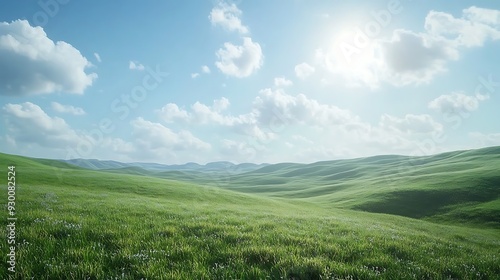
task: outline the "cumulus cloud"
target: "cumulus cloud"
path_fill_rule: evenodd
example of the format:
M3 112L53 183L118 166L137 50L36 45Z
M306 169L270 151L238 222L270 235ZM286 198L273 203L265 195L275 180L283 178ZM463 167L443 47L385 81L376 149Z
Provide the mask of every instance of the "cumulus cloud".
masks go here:
M73 147L77 145L80 141L84 140L83 135L79 134L68 125L63 118L51 117L44 112L39 106L30 102L20 104L8 104L3 107L6 116L5 120L8 133L16 142L21 142L31 144L35 143L43 147L56 148L64 148L69 146Z
M468 48L483 46L486 42L500 40L500 27L499 10L485 9L474 6L463 10L461 17L456 17L446 12L431 11L427 14L424 24L424 32L419 33L409 30L400 29L394 30L390 38L371 39L359 29L348 36L342 36L329 43L329 47L319 48L316 52L316 56L323 67L349 81L349 85L360 85L375 88L379 87L381 83L388 83L398 86L426 84L430 82L439 74L448 70L447 65L450 61L459 60L462 52Z
M283 155L288 160L325 160L334 157L349 157L381 153L417 153L421 152L419 141L425 141L433 137L439 137L443 131L443 126L428 115L407 114L402 116L384 115L374 124L361 118L357 115L350 111L331 104L324 104L303 94L294 95L287 93L282 88L274 89L262 89L252 102L248 112L238 115L233 115L228 112L230 102L226 98L215 100L210 106L197 102L187 109L180 108L175 104L168 104L158 111L165 122L184 122L189 125L200 126L215 126L215 131L225 131L225 140L221 142L221 152L241 156L247 153L259 158L260 161L276 160L270 150L284 148L276 140L289 143L294 149L293 154L280 155L280 161L284 160ZM296 134L297 130L312 137L307 138ZM227 138L234 134L238 140ZM432 153L439 152L437 148ZM310 150L311 145L316 148ZM422 153L428 154L427 150Z
M214 26L220 25L225 29L229 31L236 31L242 34L248 33L248 28L242 24L241 19L242 11L234 3L230 4L223 2L219 2L219 4L210 11L209 19Z
M88 131L74 129L62 118L49 116L36 104L27 102L20 104L8 104L3 107L3 111L6 130L6 134L0 137L7 143L20 149L31 149L35 147L40 147L49 152L50 157L68 158L86 158L98 156L105 158L111 158L119 160L138 160L171 161L181 154L196 158L198 153L211 150L211 145L201 140L186 130L175 132L161 124L138 118L130 122L132 138L129 142L119 138L110 137L104 134L97 128L93 128Z
M214 123L226 125L229 125L233 123L234 117L224 116L221 112L228 108L230 104L227 98L222 97L221 99L214 100L212 107L198 102L194 103L191 107L191 113L179 108L177 104L171 103L167 104L157 111L160 117L164 122L169 123L177 121L186 122L197 124Z
M276 77L274 80L274 85L277 87L285 87L293 85L293 82L290 80L289 80L282 76L283 77Z
M424 34L419 34L403 30L395 30L392 39L380 43L381 53L385 64L387 76L382 78L386 79L397 85L402 85L428 83L437 73L446 71L445 65L447 61L458 59L458 51L447 41Z
M141 118L130 121L135 139L136 146L139 151L154 154L158 156L166 155L180 151L206 151L210 149L211 145L197 138L188 131L184 130L177 133L159 123L150 122Z
M10 23L0 21L0 94L9 95L46 94L57 92L63 92L77 94L83 94L84 90L91 85L98 76L94 73L86 73L86 69L92 64L73 46L63 41L53 42L47 35L41 27L33 27L25 20L18 20Z
M333 105L321 104L317 100L311 99L302 93L295 96L286 93L280 89L276 90L266 89L260 91L259 95L255 100L253 104L255 113L260 124L272 124L277 122L284 124L304 124L322 126L336 124L347 124L358 118L348 111Z
M200 74L198 73L192 73L191 76L191 78L195 79L199 77Z
M294 68L296 76L301 79L305 79L311 75L315 72L315 68L310 65L306 63L303 63L296 65L295 68Z
M191 107L190 112L179 108L176 104L168 104L158 111L160 118L167 123L172 122L182 122L197 125L217 125L228 128L234 133L245 135L264 141L266 141L274 138L274 134L270 132L265 132L260 128L255 116L255 112L234 116L230 114L225 114L224 112L230 105L229 100L223 97L222 99L214 100L211 106L198 102L194 103Z
M318 49L315 54L321 65L331 72L346 80L348 86L367 86L371 88L377 88L384 82L399 86L414 84L424 84L430 82L436 74L446 71L446 62L459 59L459 53L453 44L447 40L424 33L417 33L406 30L399 29L394 31L390 39L376 40L361 48L351 45L345 46L345 42L336 43L333 49Z
M447 39L456 46L475 47L482 46L487 40L496 40L500 39L500 19L498 15L500 11L488 9L478 8L473 6L463 10L463 15L461 18L457 18L450 14L442 12L431 11L427 16L425 22L425 28L430 34Z
M176 122L182 122L199 125L208 124L214 124L229 128L234 132L252 137L261 141L268 141L276 138L276 133L282 126L302 124L317 126L349 124L359 119L348 111L332 105L321 104L317 101L309 98L303 94L295 96L287 94L281 90L264 89L259 92L259 96L252 102L252 107L249 113L237 115L237 116L225 113L225 110L229 107L230 103L226 98L215 100L211 106L198 102L194 103L189 111L179 108L176 104L170 103L166 105L157 112L162 120L167 123Z
M255 112L234 116L230 114L225 114L225 110L229 107L230 103L229 100L224 97L220 99L214 100L212 105L207 105L200 102L195 102L191 107L189 112L186 110L179 108L176 104L170 103L164 106L159 110L157 112L160 118L166 123L179 122L187 123L197 125L217 125L229 128L234 132L245 135L257 138L261 140L273 139L273 134L264 132L259 127L255 116Z
M74 129L62 118L49 116L42 108L37 105L30 102L26 102L21 104L8 104L3 107L3 111L5 116L4 120L6 124L7 132L7 138L10 143L14 143L20 147L29 148L35 146L39 146L45 148L50 152L59 151L58 155L61 159L70 156L70 158L83 158L91 156L93 152L102 156L110 151L114 152L108 156L118 156L116 158L127 159L119 155L125 156L135 150L135 147L130 143L119 138L105 137L97 137L96 134L88 131ZM53 153L50 157L54 157Z
M76 107L69 105L64 105L57 102L52 102L51 105L53 110L59 113L66 113L74 115L85 115L86 113L82 108Z
M486 100L490 97L486 95L477 94L474 96L465 94L460 92L450 94L446 95L442 95L431 101L428 105L429 108L437 111L444 114L448 113L465 112L470 112L476 110L479 106L479 102Z
M145 70L145 66L140 63L136 61L129 61L129 69L132 70L142 71Z
M462 17L455 17L448 13L433 11L429 12L425 20L425 33L419 34L403 30L395 30L392 40L382 44L382 51L389 70L389 77L395 78L393 83L403 85L413 83L426 83L432 80L436 74L447 70L446 66L447 62L459 59L461 51L465 48L479 47L484 45L488 40L500 40L500 21L497 16L500 12L496 10L478 8L473 6L462 11Z
M496 10L481 8L474 6L471 7L463 11L464 15L464 17L468 19L473 22L478 22L486 24L491 26L498 26L500 22L500 10Z
M157 112L160 117L164 122L169 123L175 122L177 120L189 121L190 117L189 113L185 110L179 108L177 104L172 103L168 103L159 110Z
M214 101L212 106L208 106L202 103L198 102L192 105L192 112L191 116L192 120L196 123L214 123L226 125L230 125L233 121L233 118L226 116L224 116L221 112L226 109L229 105L229 101L224 97L219 100L214 100Z
M226 110L229 107L230 103L228 99L224 97L220 98L222 99L218 99L214 100L212 108L216 111L219 112Z
M247 77L259 69L263 64L263 55L262 50L259 44L252 41L252 39L248 37L243 37L243 45L234 45L228 42L224 43L224 48L219 49L216 54L219 60L215 64L220 71L227 75L240 78Z

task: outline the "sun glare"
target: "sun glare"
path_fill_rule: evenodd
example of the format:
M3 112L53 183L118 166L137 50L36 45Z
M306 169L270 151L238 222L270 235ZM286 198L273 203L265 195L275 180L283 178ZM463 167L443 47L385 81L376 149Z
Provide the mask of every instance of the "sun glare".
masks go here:
M329 40L325 43L324 47L318 50L317 55L323 62L327 69L332 72L340 74L352 82L361 81L368 83L376 79L372 69L377 62L377 57L376 52L377 46L377 42L359 27L354 24L343 24L333 35L332 33Z

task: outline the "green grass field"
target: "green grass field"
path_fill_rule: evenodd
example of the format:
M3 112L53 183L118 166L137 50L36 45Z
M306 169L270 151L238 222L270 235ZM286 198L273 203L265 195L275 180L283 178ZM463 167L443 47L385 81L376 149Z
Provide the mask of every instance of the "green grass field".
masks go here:
M224 177L223 183L217 184L216 176L208 176L205 182L195 175L191 181L188 173L147 174L141 169L105 171L87 170L56 161L35 159L0 154L0 164L6 179L9 165L16 165L16 274L7 272L8 245L6 240L0 243L4 266L0 273L0 279L94 279L500 279L500 214L500 148L490 148L473 151L457 152L417 159L393 156L316 163L309 165L286 164L268 166L256 171ZM2 183L2 207L7 224L7 185ZM183 176L185 182L167 179L174 176ZM7 236L6 227L1 227L2 236Z

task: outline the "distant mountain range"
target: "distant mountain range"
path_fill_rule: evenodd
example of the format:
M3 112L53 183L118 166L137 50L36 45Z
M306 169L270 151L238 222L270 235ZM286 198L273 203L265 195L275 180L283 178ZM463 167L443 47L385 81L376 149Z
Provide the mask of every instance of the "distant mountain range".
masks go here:
M169 165L154 163L124 163L116 161L106 161L94 159L72 159L70 160L62 160L60 161L87 169L100 170L114 170L118 171L123 169L140 171L140 169L152 172L175 171L181 171L214 172L218 173L225 172L235 174L253 171L269 165L270 164L260 164L246 163L236 164L226 161L211 162L201 166L200 164L191 162L180 165Z

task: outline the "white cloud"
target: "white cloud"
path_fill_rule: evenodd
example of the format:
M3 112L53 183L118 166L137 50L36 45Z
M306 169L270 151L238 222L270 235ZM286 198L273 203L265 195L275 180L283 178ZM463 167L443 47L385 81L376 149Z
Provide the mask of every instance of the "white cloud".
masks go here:
M251 160L257 160L261 162L290 160L311 161L345 157L363 156L384 153L410 154L414 153L427 154L441 151L439 147L431 151L422 151L421 142L443 134L443 126L428 115L407 114L402 116L382 115L376 124L364 120L350 111L331 104L324 104L303 94L292 95L287 93L282 89L263 89L250 105L249 112L234 116L228 112L230 101L224 98L215 100L211 106L197 102L188 109L181 109L175 104L167 104L158 112L163 121L183 123L195 126L216 126L211 128L226 139L220 143L221 152L226 155L233 154L241 159L252 154ZM281 151L287 141L293 148L293 153ZM246 138L231 139L230 135ZM301 135L296 134L300 131Z
M235 118L230 116L225 116L220 113L230 106L229 99L223 98L213 101L213 106L208 106L199 102L194 103L191 107L191 113L179 108L176 104L172 103L167 104L159 110L157 112L159 116L164 122L169 123L177 121L196 124L200 124L213 123L225 125L230 125L234 122Z
M480 102L488 99L490 97L486 95L476 94L476 96L464 95L466 94L458 92L446 95L442 95L431 101L428 105L429 108L437 111L443 113L466 112L470 112L476 110L478 107Z
M188 121L190 118L188 112L184 110L179 108L176 104L172 103L168 103L159 110L157 112L160 117L164 122L169 123L176 122L174 121L179 120Z
M257 123L256 117L254 112L235 116L223 113L228 108L230 104L229 100L223 97L223 98L213 101L213 105L209 106L199 102L195 102L191 107L190 112L179 108L176 104L170 103L166 105L156 112L165 123L177 122L181 122L198 125L218 125L229 128L231 131L263 140L273 139L273 133L267 133L262 131L259 127Z
M465 19L466 18L473 22L478 22L483 23L489 25L497 26L500 25L500 10L496 10L480 8L473 6L469 7L471 8L465 9L463 11Z
M6 134L1 136L2 140L18 150L24 151L28 150L33 151L33 147L41 147L46 152L46 156L52 158L92 158L97 156L100 158L126 161L135 160L150 160L160 162L185 161L181 156L185 156L194 159L199 159L198 155L211 149L211 145L194 136L191 132L184 130L176 132L160 124L137 118L130 122L132 134L131 142L118 138L108 137L97 128L93 128L88 131L72 129L64 119L47 115L39 106L32 103L27 102L20 104L8 104L3 107Z
M314 73L315 72L315 68L310 65L306 63L303 63L296 65L295 68L294 68L296 76L301 79L304 79L308 77Z
M393 36L389 41L381 42L380 47L383 60L385 64L387 77L381 77L396 85L420 84L430 82L437 73L446 71L446 62L452 60L457 60L459 56L457 50L447 41L424 34L417 34L409 31L401 30L395 30Z
M148 121L142 118L138 118L130 122L132 127L136 145L139 151L157 155L157 156L161 157L162 155L174 153L178 151L206 151L210 149L211 145L193 136L189 131L183 130L177 133L166 127L161 124Z
M216 112L220 112L225 110L229 107L230 103L228 99L224 97L220 98L222 99L217 99L213 101L213 105L212 107Z
M257 138L261 140L269 140L275 138L275 131L263 131L264 126L273 130L279 130L279 128L285 126L302 124L320 127L332 125L346 125L358 122L359 118L347 110L342 109L332 105L321 104L317 101L309 98L303 94L295 96L290 95L281 90L264 89L259 92L259 96L255 98L252 104L252 108L250 112L236 116L224 113L231 103L225 98L214 100L213 105L209 106L199 102L194 103L189 112L172 103L166 105L157 112L162 120L168 123L177 121L200 125L205 124L215 124L231 128L232 131Z
M86 88L92 85L93 81L97 78L97 74L93 73L88 74L84 71L92 65L79 51L71 45L63 41L53 42L47 35L41 27L33 27L25 20L19 20L9 23L0 21L0 70L0 94L15 95L38 94L45 94L57 92L64 92L78 94L82 94Z
M102 62L101 58L99 54L95 52L94 55L97 61L97 62L101 63Z
M226 117L220 112L226 108L222 108L215 106L217 100L214 100L214 106L208 106L199 102L192 105L192 116L191 114L192 120L196 123L214 123L228 125L233 121L230 117ZM224 101L228 99L223 98ZM230 104L228 103L226 107Z
M446 61L458 59L458 52L449 41L426 34L399 29L394 31L390 39L373 41L360 48L353 44L348 44L343 41L335 42L333 48L327 49L318 49L315 54L321 65L331 72L346 80L348 86L367 86L371 88L378 88L383 81L398 86L413 84L422 84L430 82L437 73L446 71Z
M48 116L39 106L29 102L19 104L6 104L3 109L6 114L5 118L8 135L13 138L17 142L28 143L30 144L35 143L43 147L58 148L64 149L69 146L73 147L77 145L80 141L84 140L83 135L78 134L75 130L71 129L69 125L61 118Z
M217 68L224 74L240 78L247 77L249 76L257 70L263 65L263 55L262 50L259 44L252 41L252 39L248 37L243 37L243 45L236 46L228 42L224 43L224 48L219 49L216 54L219 60L216 63Z
M166 105L157 112L162 120L168 123L177 121L200 125L205 124L214 124L229 128L234 132L256 138L262 141L267 141L275 138L276 134L274 130L278 130L284 126L300 124L304 124L316 126L347 124L358 121L358 117L351 114L348 110L344 110L332 105L321 104L317 101L309 98L302 94L295 96L289 95L280 90L263 89L252 103L252 108L250 112L236 116L224 113L231 103L225 98L214 100L212 107L198 102L192 105L189 112L171 103ZM272 128L265 132L264 127Z
M379 125L383 128L392 131L407 134L411 134L415 133L422 134L429 134L429 133L442 131L443 127L440 123L436 122L431 116L427 115L419 115L407 114L404 118L400 118L386 114L381 117Z
M201 73L207 74L211 73L211 71L209 67L205 65L201 66ZM200 73L198 72L194 72L196 73L191 73L191 78L195 79L199 77L200 75Z
M52 102L51 105L53 110L59 113L66 113L74 115L85 115L86 113L82 108L76 107L69 105L64 105L57 102Z
M277 87L285 87L293 85L293 82L290 80L289 80L282 76L283 77L276 77L274 80L274 85Z
M210 68L206 65L203 65L201 68L203 73L207 73L206 74L212 73L211 72Z
M208 126L216 135L210 136L222 139L217 144L216 150L225 158L238 159L245 161L273 162L286 160L307 162L345 157L356 157L382 153L427 154L441 151L439 146L422 152L420 141L425 141L437 133L442 132L443 127L429 116L408 114L402 116L382 115L377 123L371 124L349 111L330 104L324 104L303 94L293 95L285 93L282 89L263 89L251 104L248 113L233 115L229 113L230 101L225 98L216 99L209 106L197 101L187 109L180 108L177 104L169 103L156 113L167 123L175 122L182 127L190 127L196 130L202 126ZM166 162L183 162L187 160L207 160L206 156L213 150L212 145L198 138L186 130L175 131L163 124L138 118L130 122L132 139L128 141L118 138L105 137L100 140L90 138L99 136L95 133L73 130L63 119L48 116L41 108L31 103L17 105L9 104L4 107L6 127L6 135L2 135L2 141L23 149L28 145L37 144L42 147L53 148L46 151L63 151L68 147L74 148L83 143L92 143L90 153L79 156L87 158L97 155L102 158L120 158L124 160Z
M71 127L64 119L57 117L52 117L43 111L38 105L28 102L20 104L7 104L3 108L7 130L7 138L10 143L15 143L18 147L27 148L35 146L43 147L46 152L48 157L54 158L56 154L60 158L65 158L69 155L72 158L86 158L97 155L102 156L107 156L125 160L128 153L135 151L134 145L119 138L105 137L98 136L99 133L76 130Z
M208 74L212 73L211 72L210 68L208 66L204 65L202 66L201 67L201 73ZM199 77L200 75L199 71L191 74L191 78L193 78L194 79Z
M144 65L143 65L136 61L129 61L129 69L132 70L136 70L141 71L145 70L145 69Z
M341 109L339 107L332 105L321 104L317 101L309 98L305 95L301 94L294 96L287 94L281 89L275 90L263 89L253 103L259 124L273 125L283 124L287 125L300 124L316 125L320 126L345 123L349 123L357 118L347 110Z
M463 49L482 46L489 41L500 40L500 22L499 17L500 11L473 7L463 10L463 15L458 17L442 12L430 11L425 19L424 32L420 33L402 29L394 30L390 38L371 39L359 29L355 32L341 36L328 43L328 47L319 48L316 53L319 63L328 70L348 81L348 85L365 86L376 88L382 83L388 83L398 86L426 84L430 82L440 73L447 71L447 64L451 61L458 60Z
M237 31L242 34L248 33L248 28L242 24L240 19L242 12L234 3L230 4L223 2L219 2L219 4L210 11L209 19L213 25L220 25L225 29L229 31Z
M500 20L498 16L500 12L499 10L481 9L474 6L463 10L463 16L460 18L456 18L448 13L432 11L426 16L425 27L428 32L433 35L446 38L456 46L475 47L481 46L488 40L496 40L500 39Z

